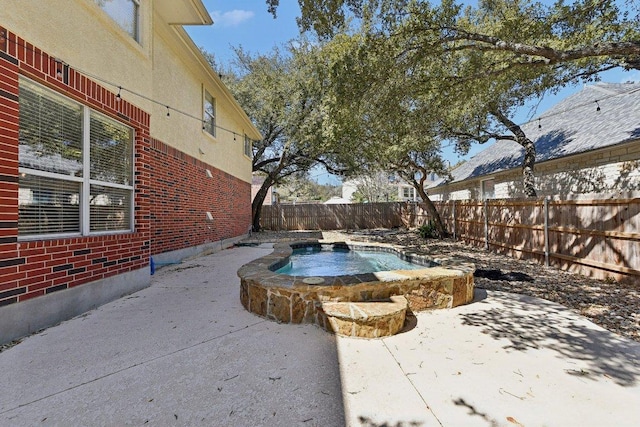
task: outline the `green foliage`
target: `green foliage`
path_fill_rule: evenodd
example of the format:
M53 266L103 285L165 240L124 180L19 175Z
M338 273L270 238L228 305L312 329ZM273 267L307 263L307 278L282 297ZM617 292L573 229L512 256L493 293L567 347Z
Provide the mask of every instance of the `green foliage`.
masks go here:
M316 165L323 165L328 171L336 172L335 152L330 141L323 138L323 84L325 79L322 65L319 61L319 47L302 38L290 43L286 49L275 48L268 54L253 55L240 48L235 48L235 58L231 65L217 70L235 98L262 134L263 139L253 143L252 169L265 177L263 184L253 202L253 215L254 229L258 229L261 206L270 186L282 183L290 176L303 176ZM216 65L214 57L205 52L205 56L212 66Z
M436 238L440 235L439 234L434 221L433 220L429 220L429 221L422 225L418 228L418 235L424 239Z

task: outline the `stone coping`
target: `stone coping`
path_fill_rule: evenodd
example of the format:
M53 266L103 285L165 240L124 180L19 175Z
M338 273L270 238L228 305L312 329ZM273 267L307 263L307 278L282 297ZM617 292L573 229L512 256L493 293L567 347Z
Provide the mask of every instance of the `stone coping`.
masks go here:
M241 267L237 273L240 278L259 282L264 287L302 288L312 286L317 289L318 286L345 286L376 281L387 282L397 280L409 280L423 277L427 269L430 276L442 275L446 276L457 275L475 271L475 265L453 258L434 258L411 251L406 251L401 247L394 245L379 243L364 243L347 241L321 242L317 240L303 240L301 241L276 243L271 254L257 259ZM294 250L307 247L319 247L322 246L332 246L338 249L346 249L360 251L375 251L393 253L401 259L415 264L424 265L425 269L383 271L381 272L334 276L297 276L275 273L276 270L286 265Z
M326 302L321 304L321 310L319 314L323 323L320 325L338 335L353 337L370 338L377 338L394 335L400 331L404 325L408 303L407 299L400 295L393 295L389 300L381 301L353 302Z
M475 265L452 258L432 258L415 252L405 251L402 247L381 243L329 242L314 240L276 243L272 253L242 266L238 271L241 282L241 302L248 311L273 320L286 323L316 323L326 328L318 314L322 309L322 302L362 302L388 299L395 295L403 295L407 298L410 310L417 311L434 308L449 308L468 303L473 299L473 275ZM317 247L321 245L331 245L341 249L391 252L408 261L425 265L423 269L386 271L353 275L308 277L279 274L274 271L285 265L295 249L306 247Z

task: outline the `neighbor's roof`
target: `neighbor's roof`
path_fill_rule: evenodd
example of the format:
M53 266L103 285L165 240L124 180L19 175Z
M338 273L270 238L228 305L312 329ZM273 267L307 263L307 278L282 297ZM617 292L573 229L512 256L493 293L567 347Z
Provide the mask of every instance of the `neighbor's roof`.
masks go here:
M521 126L526 135L536 143L536 162L540 162L585 152L640 138L640 83L598 83L586 87L581 91L566 98L536 119ZM500 140L451 171L453 179L445 183L444 178L436 181L430 188L454 182L458 182L497 172L521 167L524 151L520 145L511 140ZM596 111L599 104L601 111Z

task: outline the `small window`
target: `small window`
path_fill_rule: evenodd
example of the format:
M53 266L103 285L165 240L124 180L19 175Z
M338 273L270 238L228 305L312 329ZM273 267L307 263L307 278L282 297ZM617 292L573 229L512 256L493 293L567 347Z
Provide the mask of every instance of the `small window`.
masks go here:
M204 90L204 96L203 121L204 127L203 125L204 130L210 134L215 137L216 135L215 100L208 91Z
M495 180L491 179L492 180L488 180L482 181L482 195L483 199L491 199L495 198Z
M139 42L139 0L94 0L98 5L101 8L126 32L135 40Z
M413 187L404 187L402 188L403 192L403 199L408 200L412 200L414 199L413 194L414 196L414 191Z
M250 138L245 134L244 139L244 154L249 157L252 157L252 142Z

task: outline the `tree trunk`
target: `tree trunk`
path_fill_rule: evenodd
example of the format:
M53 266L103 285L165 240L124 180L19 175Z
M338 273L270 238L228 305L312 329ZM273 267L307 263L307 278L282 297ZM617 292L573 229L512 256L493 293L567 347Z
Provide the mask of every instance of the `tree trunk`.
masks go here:
M422 186L419 185L414 187L417 191L425 205L425 206L430 217L434 222L435 227L439 238L444 238L448 236L448 233L445 227L440 215L435 206L428 196L426 192Z
M518 143L524 147L525 152L522 166L523 180L524 192L527 197L536 197L537 193L535 187L535 180L534 169L536 158L536 150L533 142L525 136L523 141L518 140Z
M252 230L257 232L261 230L261 226L260 223L262 207L265 199L268 193L269 188L272 186L274 181L270 175L266 175L265 179L257 193L252 202Z
M490 113L496 118L514 134L517 143L523 147L525 152L522 166L524 194L528 197L536 197L537 193L535 189L535 178L534 169L536 158L536 153L535 144L526 135L519 125L518 125L512 121L501 112L497 110Z

